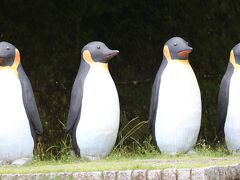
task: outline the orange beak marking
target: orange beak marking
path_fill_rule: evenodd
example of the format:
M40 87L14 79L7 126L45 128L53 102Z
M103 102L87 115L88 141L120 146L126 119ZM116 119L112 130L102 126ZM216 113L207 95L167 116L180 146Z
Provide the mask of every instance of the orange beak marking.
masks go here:
M180 56L184 58L187 58L190 52L191 54L192 50L184 50L182 51L181 51L177 54Z

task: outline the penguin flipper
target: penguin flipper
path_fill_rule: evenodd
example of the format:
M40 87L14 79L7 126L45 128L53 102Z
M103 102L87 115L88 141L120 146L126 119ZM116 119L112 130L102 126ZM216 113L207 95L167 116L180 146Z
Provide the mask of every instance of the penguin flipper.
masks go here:
M76 134L76 130L78 122L80 117L82 101L83 92L83 88L81 84L81 79L79 73L74 82L74 84L72 90L70 103L70 107L68 115L67 123L66 132L71 134L72 142L72 146L76 155L80 155L80 151L78 145L77 146Z
M66 129L65 129L67 133L70 133L72 138L72 144L74 151L76 155L80 155L80 151L78 145L77 146L76 134L76 130L78 123L80 119L81 113L82 99L83 95L83 91L84 83L85 79L90 67L86 62L82 60L81 63L80 68L77 75L76 79L75 79L71 94L70 106L68 116Z
M160 67L155 78L154 83L152 89L152 93L150 105L149 116L149 128L152 132L153 140L156 145L155 132L155 123L157 111L159 91L160 86L161 82L161 77L164 70L167 64L167 60L165 59L163 59Z
M233 65L230 63L229 62L227 69L227 70L225 74L222 79L219 92L218 101L217 118L217 133L223 133L224 131L224 127L226 119L228 106L229 98L229 92L230 82L234 69Z
M158 102L159 86L160 88L161 77L159 76L160 70L159 70L155 78L154 83L152 88L152 92L150 104L149 117L149 128L153 130L154 126L154 122L156 117L156 114Z
M31 132L34 139L35 141L35 133L40 134L40 136L43 132L43 129L41 121L39 115L33 92L31 84L26 74L25 73L21 64L19 64L18 69L18 74L22 89L22 96L25 109L30 125L31 129Z
M81 81L81 75L79 72L78 74L74 82L74 83L71 94L70 106L68 116L67 123L66 132L70 132L73 129L76 122L79 118L80 117L82 101L83 91L83 87Z

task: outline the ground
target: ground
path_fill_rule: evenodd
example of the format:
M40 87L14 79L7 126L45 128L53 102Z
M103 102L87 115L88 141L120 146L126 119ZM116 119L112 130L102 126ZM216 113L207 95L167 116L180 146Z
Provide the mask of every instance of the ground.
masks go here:
M5 165L0 168L0 174L5 173L18 173L23 174L28 173L36 173L59 172L79 172L113 170L127 170L144 169L148 170L153 169L178 168L194 168L212 166L218 166L229 165L239 163L240 155L231 155L227 153L223 152L203 151L199 151L195 154L182 154L175 156L166 155L155 152L141 155L137 154L130 154L114 153L108 157L104 159L95 161L88 161L77 158L70 158L66 160L59 160L45 161L35 160L30 164L21 167L17 167L9 165Z

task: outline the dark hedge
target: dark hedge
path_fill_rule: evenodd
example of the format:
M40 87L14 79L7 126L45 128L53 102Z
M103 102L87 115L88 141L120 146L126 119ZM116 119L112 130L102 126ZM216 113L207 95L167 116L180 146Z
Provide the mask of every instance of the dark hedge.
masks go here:
M86 43L96 40L105 42L110 48L119 50L120 54L110 62L110 69L112 76L116 83L120 98L122 119L121 127L131 119L137 117L139 121L147 121L151 89L154 78L162 59L162 49L165 42L173 36L179 36L190 42L194 50L190 56L190 60L199 82L201 90L203 106L202 123L200 137L206 139L211 145L216 137L215 129L217 98L220 81L226 69L231 48L240 41L240 1L207 0L189 1L184 0L154 1L141 0L121 1L75 0L71 1L58 0L54 1L6 0L1 0L0 7L0 39L13 43L20 51L23 66L31 81L45 132L43 143L46 148L60 143L64 139L65 135L63 130L69 106L71 88L79 66L81 49ZM149 131L145 126L132 136L141 142L149 136ZM125 145L132 143L130 138Z

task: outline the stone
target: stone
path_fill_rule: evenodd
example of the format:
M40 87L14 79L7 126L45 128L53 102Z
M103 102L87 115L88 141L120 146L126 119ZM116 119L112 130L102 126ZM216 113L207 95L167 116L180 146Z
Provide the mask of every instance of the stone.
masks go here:
M74 180L72 179L95 180L101 179L108 180L129 180L133 179L140 180L187 180L221 180L240 179L240 164L234 164L236 165L225 166L219 167L215 166L203 168L189 169L177 169L151 170L138 170L114 171L92 172L75 172L73 173L69 172L51 173L21 174L4 174L0 175L0 180L46 180L44 179L51 180Z
M218 167L219 175L219 180L225 180L226 178L225 167Z
M18 166L19 167L27 164L31 162L32 160L32 158L20 158L22 159L18 159L12 162L12 165Z
M237 179L238 175L238 173L234 166L227 166L225 167L226 177L225 176L226 180L235 179Z
M33 179L36 180L44 180L49 179L49 180L53 179L53 178L49 178L51 177L50 174L54 174L54 178L55 178L56 177L56 173L48 173L46 174L42 173L38 173L37 175L36 173L34 177L33 175Z
M178 169L177 172L177 179L180 180L191 180L191 169Z
M177 169L164 169L162 172L162 179L165 180L176 180L177 179L176 170Z
M161 172L163 171L159 170L149 170L147 173L147 179L150 180L161 180Z
M1 180L17 180L17 175L15 174L2 174L0 177Z
M204 180L205 179L204 170L203 168L195 168L197 169L192 169L191 174L191 179L194 180Z
M220 175L219 172L218 167L213 167L215 166L212 167L204 168L204 171L205 179L212 180L219 180L220 179Z
M113 180L117 178L117 171L104 171L103 174L103 179L106 180Z
M56 173L54 178L52 179L55 180L53 179L65 180L70 179L70 173L66 173L60 172L62 173ZM49 176L49 178L50 178L50 177Z
M73 173L72 175L73 179L89 180L103 179L102 178L102 172L76 172L78 173Z
M239 178L240 180L240 164L236 164L235 167L237 174L237 178Z
M146 170L134 170L132 174L132 179L137 180L146 180Z
M131 180L132 171L130 170L126 170L128 171L118 171L117 176L117 180Z
M54 180L58 178L59 179L58 175L56 174L58 173L50 173L46 174L46 175L45 179L52 180Z
M36 180L37 178L37 174L31 174L30 176L31 180Z
M69 173L64 173L64 180L72 180L73 178L72 174L73 176L73 173L67 172Z
M18 180L32 180L31 175L32 174L18 174L17 177Z

